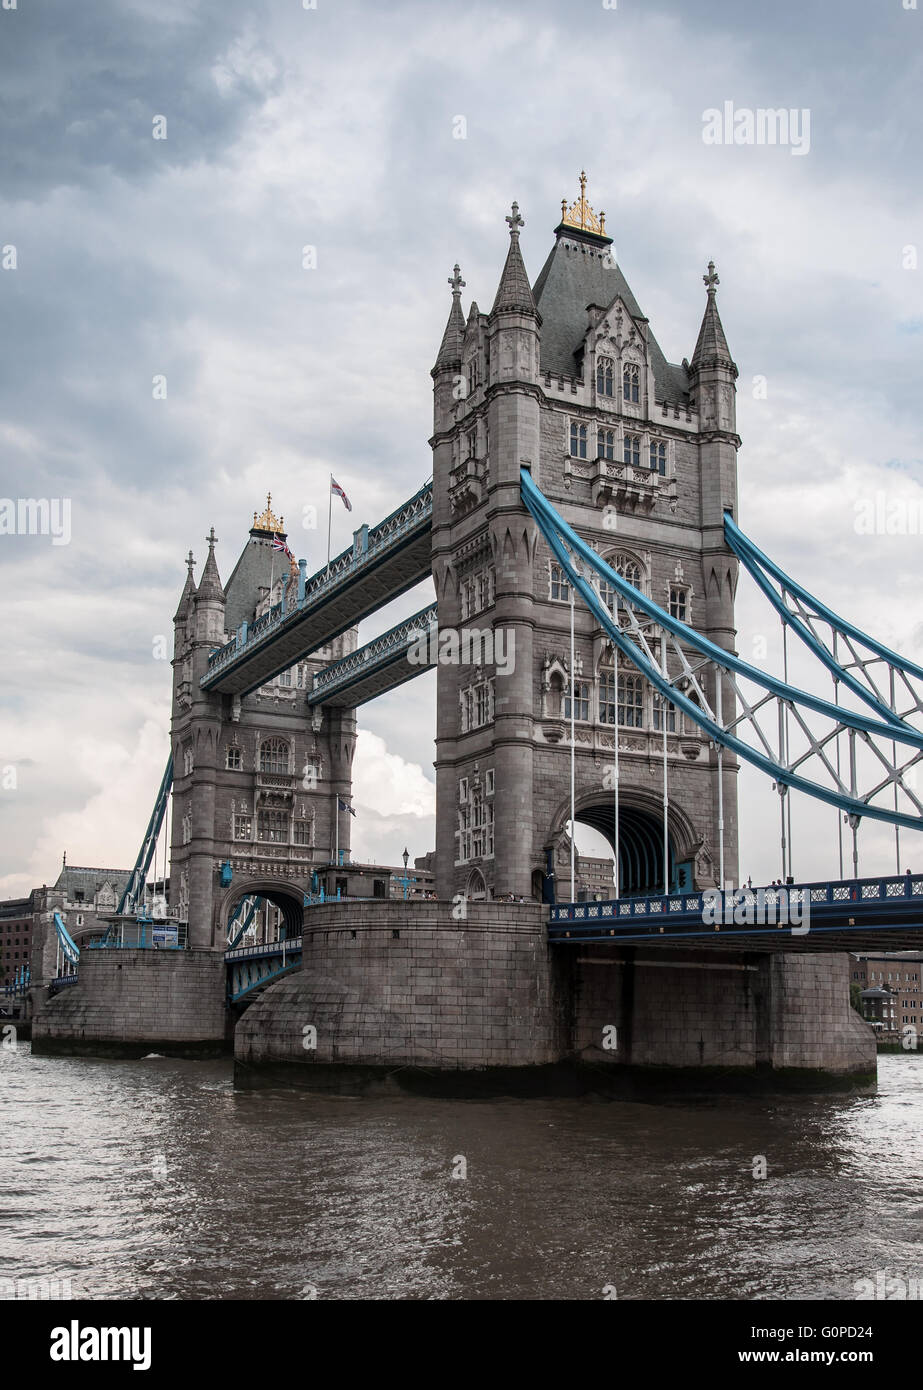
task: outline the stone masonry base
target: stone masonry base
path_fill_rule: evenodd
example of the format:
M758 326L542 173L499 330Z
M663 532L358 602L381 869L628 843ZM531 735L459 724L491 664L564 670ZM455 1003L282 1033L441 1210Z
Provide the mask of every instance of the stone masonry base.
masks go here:
M210 1056L226 1050L225 965L221 954L208 951L85 950L80 954L79 981L37 1007L32 1022L32 1053L39 1055L106 1055L132 1057L155 1051L174 1056Z

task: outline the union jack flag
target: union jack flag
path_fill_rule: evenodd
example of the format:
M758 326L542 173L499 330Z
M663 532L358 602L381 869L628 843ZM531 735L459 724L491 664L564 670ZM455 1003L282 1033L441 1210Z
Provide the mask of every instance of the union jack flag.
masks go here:
M277 534L273 533L272 544L272 549L276 551L282 551L288 558L293 559L292 553L287 546L287 545Z
M331 492L340 497L348 511L352 510L351 504L344 490L335 480L331 474Z

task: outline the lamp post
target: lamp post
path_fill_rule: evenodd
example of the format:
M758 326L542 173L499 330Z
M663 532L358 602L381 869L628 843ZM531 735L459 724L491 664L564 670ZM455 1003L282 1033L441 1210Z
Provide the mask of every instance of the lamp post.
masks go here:
M405 846L402 857L404 866L403 887L404 890L403 895L405 901L408 895L409 880L408 878L407 869L409 858L409 852Z

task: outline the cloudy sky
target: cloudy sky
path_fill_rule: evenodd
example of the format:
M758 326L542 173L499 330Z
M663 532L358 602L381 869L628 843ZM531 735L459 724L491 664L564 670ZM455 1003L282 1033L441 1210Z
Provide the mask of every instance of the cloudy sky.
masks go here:
M0 535L5 654L0 709L0 895L54 880L65 848L72 863L120 866L133 862L167 751L170 672L156 639L169 632L190 546L201 564L212 523L225 577L269 488L297 553L321 563L327 538L304 522L324 512L330 470L354 497L355 514L336 513L334 546L411 494L430 475L431 368L449 306L448 275L458 259L471 296L489 308L507 245L505 214L515 197L525 217L522 250L534 278L581 166L615 241L619 261L670 360L691 356L703 307L702 271L710 257L719 265L721 315L739 368L741 524L764 548L835 607L906 654L923 660L921 400L923 185L920 175L923 15L906 0L741 0L491 3L253 0L24 0L0 11L0 296L4 347L0 384L1 496L70 499L70 544L30 535ZM382 861L432 846L434 681L430 674L364 710L356 776L356 852ZM726 103L810 112L810 148L707 145L702 112ZM742 870L762 879L779 873L775 799L756 774L742 773ZM835 814L808 802L795 807L797 877L820 877L835 870ZM856 535L857 507L878 495L907 504L910 535ZM776 629L744 580L738 604L741 653ZM893 834L862 828L862 871L894 867ZM914 835L901 854L923 870L923 846ZM408 613L427 600L422 590L393 609ZM304 247L316 247L316 268L304 269Z

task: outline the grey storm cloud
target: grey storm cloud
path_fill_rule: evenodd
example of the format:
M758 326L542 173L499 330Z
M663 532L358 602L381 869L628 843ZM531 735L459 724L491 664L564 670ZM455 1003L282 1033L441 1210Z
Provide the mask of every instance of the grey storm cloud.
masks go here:
M0 573L9 639L0 740L30 773L28 808L4 837L3 874L24 872L34 845L55 839L54 812L77 813L90 801L93 775L136 776L139 798L155 780L169 712L169 664L150 657L154 637L169 631L190 545L200 563L211 523L225 577L244 542L251 513L271 487L298 552L321 564L326 535L302 522L325 509L328 471L348 487L357 511L335 516L335 546L348 544L352 525L382 516L430 476L431 368L450 303L446 280L456 259L481 309L491 305L506 248L505 212L516 197L526 218L521 247L533 279L547 256L561 201L586 166L593 205L604 208L625 274L670 359L691 355L703 308L702 270L711 256L719 263L721 315L740 368L741 505L785 565L885 639L920 646L901 612L882 610L871 577L895 594L915 592L916 552L868 537L865 566L853 562L852 497L894 479L912 490L923 481L919 425L921 272L902 268L902 247L923 244L920 117L923 14L870 0L682 3L430 3L319 0L312 12L293 0L95 0L23 0L0 18L0 246L16 245L18 268L0 273L5 370L0 375L0 495L71 498L74 541L55 550L43 537L0 538ZM811 154L702 144L702 112L729 99L738 106L811 108ZM426 677L363 712L360 723L431 780L433 682ZM738 603L743 645L764 619L743 592ZM120 856L131 857L150 806L140 803ZM427 594L409 594L380 623L420 608ZM68 761L69 740L84 739L80 772ZM153 399L153 377L167 378L167 400ZM302 267L303 246L316 248L317 269ZM156 115L167 118L167 139L152 138ZM754 397L754 377L767 379L768 400ZM757 847L762 823L744 831ZM460 115L468 138L452 138Z

